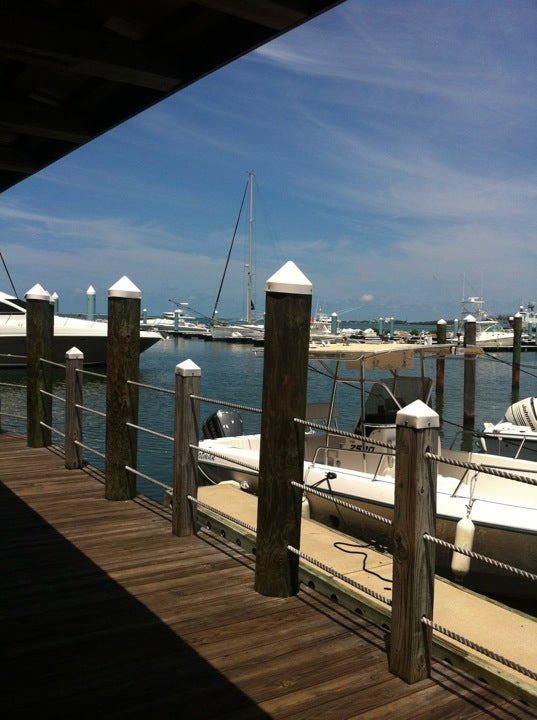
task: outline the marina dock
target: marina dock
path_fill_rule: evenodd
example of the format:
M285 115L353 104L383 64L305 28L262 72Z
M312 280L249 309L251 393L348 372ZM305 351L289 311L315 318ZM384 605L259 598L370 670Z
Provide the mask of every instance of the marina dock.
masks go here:
M129 501L106 501L101 473L88 466L80 470L66 470L62 452L56 448L27 448L26 437L5 433L0 435L2 510L3 624L3 711L8 718L43 709L57 717L167 717L179 711L182 718L326 718L349 719L453 717L479 719L537 718L533 704L476 679L442 659L434 660L431 677L411 685L389 673L386 650L390 632L303 583L297 596L283 599L262 596L253 590L254 556L233 540L203 528L194 536L174 537L168 510L141 496ZM526 645L536 646L526 631ZM490 623L491 636L500 629Z

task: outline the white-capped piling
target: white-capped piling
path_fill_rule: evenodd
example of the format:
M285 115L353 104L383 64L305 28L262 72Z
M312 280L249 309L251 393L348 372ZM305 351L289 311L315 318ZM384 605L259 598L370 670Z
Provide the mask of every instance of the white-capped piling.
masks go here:
M191 445L195 446L199 445L199 400L194 400L192 396L199 396L201 381L201 369L190 359L176 366L175 373L174 447L173 472L172 533L179 536L193 535L195 531L195 522L192 505L188 497L197 497L197 476L198 472L197 455L191 449Z
M138 386L127 381L137 382L139 377L141 291L125 276L108 290L107 380L106 395L106 452L105 475L105 497L110 500L125 500L134 498L136 494L136 477L127 467L136 468L137 460L137 431L126 423L137 424L138 416Z
M66 370L65 375L65 465L66 469L77 469L82 467L82 449L79 443L82 442L82 412L80 407L83 403L82 374L83 362L84 354L74 346L66 352L65 359Z
M87 316L86 314L88 320L95 320L96 316L96 290L91 284L86 291L87 305Z
M389 663L391 671L410 684L430 676L431 665L432 630L422 623L422 617L433 619L435 559L434 544L425 544L424 533L435 536L436 488L436 468L430 468L425 452L437 452L438 441L439 415L418 399L398 412L396 418L396 464L393 531L394 537L391 645Z
M52 367L51 363L52 359L54 328L54 307L49 293L37 284L25 294L26 304L27 405L27 438L29 447L45 447L51 445L52 405Z
M289 261L265 283L266 301L261 436L259 471L255 589L262 594L275 597L288 597L298 592L298 556L288 551L288 545L299 548L301 520L302 494L291 482L303 483L304 439L304 427L295 425L294 418L305 418L312 286L295 264Z

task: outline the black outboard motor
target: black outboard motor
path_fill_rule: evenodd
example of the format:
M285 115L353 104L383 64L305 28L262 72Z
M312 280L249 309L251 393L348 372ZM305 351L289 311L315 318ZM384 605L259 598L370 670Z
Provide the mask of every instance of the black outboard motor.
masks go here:
M238 412L230 410L219 410L207 418L203 424L202 429L204 438L209 439L216 439L220 437L229 437L238 436L243 434L243 423L241 415Z

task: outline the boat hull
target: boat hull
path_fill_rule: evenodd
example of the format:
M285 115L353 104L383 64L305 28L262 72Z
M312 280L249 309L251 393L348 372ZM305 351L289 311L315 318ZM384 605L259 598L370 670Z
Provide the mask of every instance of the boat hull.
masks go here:
M66 352L75 347L83 353L85 366L97 366L106 365L107 351L107 334L95 335L79 335L75 334L63 335L55 335L53 342L53 362L64 364ZM0 334L0 368L26 367L26 334L5 336ZM162 339L159 334L145 333L140 338L140 352L143 352Z

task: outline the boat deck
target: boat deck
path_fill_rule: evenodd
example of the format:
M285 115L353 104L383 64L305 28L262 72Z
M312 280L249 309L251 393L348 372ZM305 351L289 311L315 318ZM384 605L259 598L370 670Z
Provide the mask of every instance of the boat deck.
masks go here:
M297 596L280 600L261 596L253 591L253 556L234 543L204 530L194 537L173 537L169 512L143 497L127 502L105 501L102 476L95 470L66 470L60 451L26 448L26 438L0 433L2 604L2 709L6 718L45 711L54 717L151 718L215 719L306 718L427 720L440 717L505 720L537 718L537 712L531 705L474 679L443 661L434 661L431 678L411 686L389 673L386 648L390 633L304 585Z

